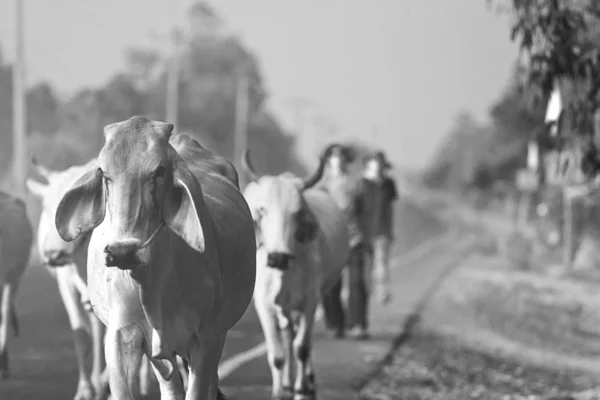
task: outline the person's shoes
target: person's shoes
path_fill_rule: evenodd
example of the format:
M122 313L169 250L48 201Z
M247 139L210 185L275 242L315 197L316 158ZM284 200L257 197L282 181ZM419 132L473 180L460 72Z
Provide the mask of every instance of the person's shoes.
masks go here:
M370 336L366 328L358 326L353 327L348 333L348 336L356 340L365 340L370 338Z
M328 329L327 331L330 338L337 339L341 339L345 337L345 333L343 328L336 328L334 329Z

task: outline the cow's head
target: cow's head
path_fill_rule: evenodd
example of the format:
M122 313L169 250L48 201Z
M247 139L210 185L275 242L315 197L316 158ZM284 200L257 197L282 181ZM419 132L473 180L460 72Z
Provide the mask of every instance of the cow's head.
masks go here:
M49 183L43 183L37 180L29 178L26 182L28 190L42 201L42 211L40 217L38 229L38 246L41 258L44 263L51 267L60 267L74 262L74 255L80 248L86 240L86 235L82 235L75 240L67 242L62 239L57 230L54 223L54 218L59 203L62 197L81 172L85 170L86 166L80 166L74 167L61 171L55 171L47 168L39 164L37 160L33 157L32 162L33 168Z
M307 244L316 238L318 231L318 224L304 197L304 191L314 185L316 179L310 179L305 182L289 173L285 173L277 176L265 176L259 177L252 166L248 151L246 151L242 160L242 166L250 178L250 182L243 192L250 208L254 221L258 248L264 248L267 254L267 266L285 271L289 266L289 262L295 256L296 244ZM322 175L322 164L319 169Z
M55 223L60 236L67 241L71 241L103 223L105 257L107 266L116 266L122 269L132 269L150 263L153 240L159 236L166 226L196 251L203 252L205 247L204 233L193 195L201 190L197 181L169 142L174 125L137 116L125 121L109 125L104 128L106 142L100 152L97 163L81 176L62 197L57 209ZM201 196L197 196L196 201L201 201Z

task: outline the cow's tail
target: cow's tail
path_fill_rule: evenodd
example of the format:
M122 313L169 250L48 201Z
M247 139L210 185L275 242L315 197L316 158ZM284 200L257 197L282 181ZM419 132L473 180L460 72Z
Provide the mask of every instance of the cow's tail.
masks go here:
M221 390L222 389L218 389L217 398L217 400L229 400L228 397L225 396Z

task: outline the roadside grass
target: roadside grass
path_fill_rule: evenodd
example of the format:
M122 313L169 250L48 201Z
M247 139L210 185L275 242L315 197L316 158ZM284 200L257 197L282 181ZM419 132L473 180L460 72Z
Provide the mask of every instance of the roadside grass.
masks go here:
M394 354L391 361L376 378L364 387L361 393L362 399L376 400L411 399L457 400L470 399L574 399L579 400L600 399L600 288L596 280L572 274L559 276L518 269L502 258L475 253L449 276L429 302L418 326L412 334Z

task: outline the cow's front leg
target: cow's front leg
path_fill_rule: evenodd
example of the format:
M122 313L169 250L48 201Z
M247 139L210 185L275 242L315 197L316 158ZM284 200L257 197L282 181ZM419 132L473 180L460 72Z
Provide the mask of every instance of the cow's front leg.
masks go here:
M300 317L296 333L293 344L294 357L296 361L296 379L294 387L294 400L302 400L314 397L316 391L314 373L312 366L311 356L312 348L312 332L316 305L307 311Z
M283 370L286 363L286 352L283 347L279 329L277 317L274 311L269 307L267 303L260 299L255 299L254 303L264 335L267 348L267 358L272 377L272 399L281 399L287 397L292 398L291 385L287 393L283 388ZM288 387L290 382L288 378Z
M177 360L175 356L170 360L160 360L152 359L150 354L146 354L153 369L160 388L161 400L185 400L185 392L182 379L180 375L180 371L177 365ZM172 368L173 368L172 375L167 379L163 378L163 374Z
M295 332L293 324L289 316L279 315L279 330L285 356L285 360L282 373L282 386L285 396L293 397L293 392L294 392L292 384L293 380L293 372L292 363L294 359L294 354L293 345Z
M141 360L144 352L143 347L144 337L143 330L136 322L125 327L116 328L109 324L106 335L105 342L105 351L109 382L113 400L136 400L140 398L139 385L139 376Z
M80 294L73 277L78 273L75 265L67 265L56 269L56 277L60 295L66 310L73 334L74 345L79 375L77 390L73 400L93 400L95 396L95 392L94 387L91 381L89 371L86 367L86 361L87 357L90 352L90 342L88 332L90 329L88 315L85 311L80 301Z
M0 283L0 380L7 380L10 376L8 353L8 345L9 327L11 320L11 312L13 308L12 303L13 297L12 290L12 286L9 282L2 285Z
M211 340L193 341L190 344L188 360L190 372L189 374L187 391L185 400L217 400L219 380L218 375L218 366L222 353L226 337L226 333Z

